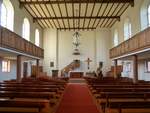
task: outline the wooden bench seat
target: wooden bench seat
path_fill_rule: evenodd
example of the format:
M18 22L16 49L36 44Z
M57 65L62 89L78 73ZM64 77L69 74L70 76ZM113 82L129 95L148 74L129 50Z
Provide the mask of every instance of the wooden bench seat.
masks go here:
M40 111L41 113L42 109L43 109L48 105L45 105L49 103L49 101L47 100L30 100L32 99L28 100L22 99L17 100L13 99L0 99L0 108L6 108L6 109L11 107L12 108L37 108L39 113Z
M0 87L0 91L14 91L27 92L56 92L57 94L58 90L57 88L34 88L30 87L32 88L28 87Z
M100 88L102 89L97 89L92 91L93 94L99 94L101 92L150 92L150 88Z
M37 92L39 93L31 92L18 92L14 91L16 92L8 91L0 91L0 98L11 98L9 99L18 98L41 98L50 100L51 99L55 98L55 94L53 91L52 93L48 92Z
M112 109L117 109L118 113L122 113L122 109L144 109L142 108L146 109L149 109L149 113L150 111L150 101L133 101L131 102L109 102L107 106L108 111L109 110Z

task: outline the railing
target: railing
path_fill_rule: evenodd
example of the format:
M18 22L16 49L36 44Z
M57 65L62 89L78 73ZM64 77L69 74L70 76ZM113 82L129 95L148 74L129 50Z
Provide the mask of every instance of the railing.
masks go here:
M28 41L24 39L20 36L13 32L7 29L2 27L1 25L0 27L0 47L6 48L12 50L23 53L33 56L41 58L45 57L44 56L44 50L41 48Z
M140 51L150 48L150 28L148 28L143 31L137 34L131 38L126 41L123 42L117 46L111 49L110 50L110 58L114 58L119 57L125 55L127 55L131 53Z

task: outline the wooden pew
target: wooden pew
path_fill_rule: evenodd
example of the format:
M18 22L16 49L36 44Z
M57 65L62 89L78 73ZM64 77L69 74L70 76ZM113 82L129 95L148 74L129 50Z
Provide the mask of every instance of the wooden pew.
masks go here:
M150 101L134 101L130 102L109 102L107 106L107 110L106 107L105 103L101 103L101 105L103 109L103 113L105 113L105 111L109 111L112 109L116 109L118 112L116 113L122 113L122 110L125 109L148 109L149 111L147 112L150 112ZM108 112L110 113L112 112Z
M32 98L30 99L34 98L45 99L51 100L50 99L54 98L55 93L45 92L37 92L39 93L31 92L19 92L13 91L15 92L11 91L0 91L0 98L8 98L12 99L17 98Z
M1 108L6 108L6 109L11 107L12 108L34 108L38 109L38 112L41 112L43 108L44 109L47 105L45 105L49 103L49 101L47 100L30 100L32 99L28 100L20 99L21 100L7 99L0 99L0 108L3 107ZM22 110L18 111L21 112L21 111ZM7 110L2 110L5 111Z

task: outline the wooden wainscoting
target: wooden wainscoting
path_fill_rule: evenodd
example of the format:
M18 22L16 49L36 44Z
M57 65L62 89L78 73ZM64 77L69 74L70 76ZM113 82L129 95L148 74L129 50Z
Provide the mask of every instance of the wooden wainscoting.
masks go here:
M1 26L0 27L0 47L6 48L12 50L19 52L26 53L26 54L41 58L45 57L44 56L44 51L43 49L28 41L23 38L15 33Z
M110 58L120 57L121 56L135 52L142 51L142 50L150 48L150 36L149 38L150 34L150 27L141 32L137 34L131 38L123 42L117 46L111 49L110 50Z

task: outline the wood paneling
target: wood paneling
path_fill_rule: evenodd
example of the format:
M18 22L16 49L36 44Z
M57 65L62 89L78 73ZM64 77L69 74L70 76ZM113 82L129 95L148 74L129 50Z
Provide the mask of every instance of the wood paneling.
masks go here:
M124 42L123 42L117 46L111 49L110 50L110 58L114 58L129 54L131 53L140 51L146 49L150 48L150 36L149 38L150 34L150 28L148 28L143 31L137 34L131 38Z
M45 57L44 56L44 50L30 42L24 39L20 36L9 30L0 26L0 46L8 49L14 50L18 52L26 53L26 54L41 58Z

